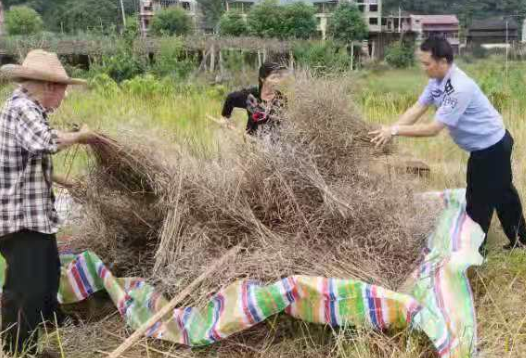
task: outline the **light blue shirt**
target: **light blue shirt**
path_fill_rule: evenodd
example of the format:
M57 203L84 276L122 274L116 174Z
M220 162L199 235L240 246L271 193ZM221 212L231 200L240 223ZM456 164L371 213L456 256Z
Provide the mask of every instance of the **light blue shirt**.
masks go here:
M475 82L456 66L453 65L445 78L441 80L431 79L419 99L419 103L424 106L436 105L437 109L435 120L446 125L452 138L457 145L468 152L482 150L492 146L500 141L505 136L505 128L501 116Z

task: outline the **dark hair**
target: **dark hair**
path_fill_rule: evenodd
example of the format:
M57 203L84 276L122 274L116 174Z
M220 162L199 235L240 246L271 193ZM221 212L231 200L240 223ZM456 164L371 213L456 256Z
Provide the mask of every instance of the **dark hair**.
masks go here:
M263 81L264 80L272 74L279 71L285 70L286 68L285 66L280 64L276 62L266 61L268 62L263 63L259 69L259 78L258 76L259 87L260 91L262 89Z
M448 64L452 64L454 60L454 52L452 47L450 43L444 37L436 36L427 38L421 45L419 49L423 52L430 52L433 59L437 61L445 58Z

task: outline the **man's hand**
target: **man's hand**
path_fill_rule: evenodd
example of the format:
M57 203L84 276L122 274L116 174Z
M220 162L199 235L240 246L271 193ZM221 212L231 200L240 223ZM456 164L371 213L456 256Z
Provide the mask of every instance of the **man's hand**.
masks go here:
M227 128L231 130L235 130L236 128L230 119L225 117L221 117L221 119L224 123L226 127Z
M67 177L60 175L54 174L52 179L54 183L64 188L68 189L72 189L76 187L80 187L84 184L78 179L71 179Z
M90 130L87 125L83 125L78 131L72 132L67 132L55 131L57 135L57 142L59 150L64 149L75 144L88 144L96 139L96 134Z
M92 141L96 138L96 134L85 124L84 124L77 133L78 134L77 143L83 144L87 144Z
M387 126L382 126L381 129L375 131L369 132L369 135L373 137L370 142L375 144L375 147L379 148L385 146L392 138L393 137L392 132L392 128Z

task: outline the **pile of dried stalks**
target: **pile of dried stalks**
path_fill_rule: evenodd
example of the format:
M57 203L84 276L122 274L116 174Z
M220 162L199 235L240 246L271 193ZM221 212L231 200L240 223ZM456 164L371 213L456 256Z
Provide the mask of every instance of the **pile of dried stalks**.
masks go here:
M97 161L88 180L88 190L75 194L84 201L88 219L79 233L86 248L96 251L120 275L142 275L150 278L168 293L178 292L195 278L216 258L233 246L242 243L245 248L235 264L223 268L194 294L193 300L205 297L227 283L246 277L271 282L285 276L296 274L359 279L392 288L398 287L417 264L423 243L432 221L413 201L412 192L407 184L371 174L366 170L368 160L378 153L366 139L370 128L342 94L342 80L305 78L298 81L289 94L289 105L280 143L269 145L264 141L231 150L225 149L217 158L206 160L196 158L179 149L172 149L168 160L157 145L137 146L138 141L114 141L104 137L91 147Z

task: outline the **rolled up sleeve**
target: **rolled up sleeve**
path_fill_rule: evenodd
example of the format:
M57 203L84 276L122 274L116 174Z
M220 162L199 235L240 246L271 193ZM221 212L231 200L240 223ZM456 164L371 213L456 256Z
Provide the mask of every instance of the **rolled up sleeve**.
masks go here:
M57 135L56 131L52 130L43 115L38 110L31 108L25 108L18 113L17 118L17 131L16 136L20 145L31 154L38 154L42 153L49 154L53 154L58 151L57 140Z
M430 84L428 84L421 95L418 100L418 103L422 106L427 107L432 105L433 103L432 89L432 85Z

